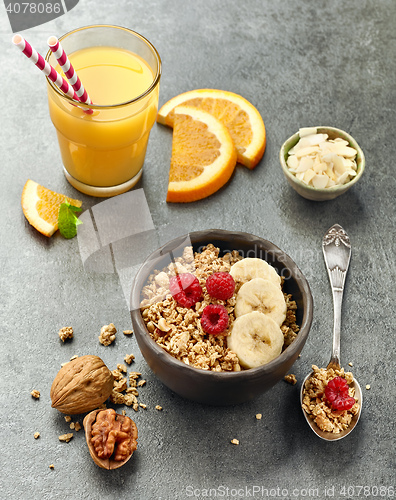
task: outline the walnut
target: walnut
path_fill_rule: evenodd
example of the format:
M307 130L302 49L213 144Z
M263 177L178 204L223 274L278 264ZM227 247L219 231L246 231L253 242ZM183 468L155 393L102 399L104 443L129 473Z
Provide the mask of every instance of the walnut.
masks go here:
M110 323L109 325L104 325L101 329L99 337L98 337L101 344L105 346L109 346L115 339L115 335L117 331L114 324Z
M55 378L51 387L50 395L53 407L66 414L75 414L88 412L102 404L110 395L112 391L114 380L111 372L99 357L90 355L79 357L68 363L60 370Z
M138 435L137 428L134 422L127 416L118 414L111 408L106 410L94 410L85 417L83 423L88 447L92 458L99 467L110 470L118 468L125 464L131 457L137 446L137 439Z

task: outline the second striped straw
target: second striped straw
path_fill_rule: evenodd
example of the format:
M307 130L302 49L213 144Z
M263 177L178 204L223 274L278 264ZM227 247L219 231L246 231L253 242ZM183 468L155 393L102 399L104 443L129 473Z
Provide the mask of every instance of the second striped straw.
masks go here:
M80 101L89 104L93 104L80 79L74 69L66 53L62 47L59 41L56 36L51 36L48 40L48 44L50 48L58 62L61 68L77 95ZM90 110L86 110L89 113L94 111Z

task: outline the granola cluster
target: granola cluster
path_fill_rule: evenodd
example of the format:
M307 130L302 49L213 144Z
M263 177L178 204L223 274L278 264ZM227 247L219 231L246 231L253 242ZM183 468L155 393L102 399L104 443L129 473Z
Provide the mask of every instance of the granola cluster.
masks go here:
M219 372L224 371L240 371L241 367L236 354L227 347L227 337L235 320L234 309L236 301L236 294L242 283L237 283L234 296L227 300L214 299L207 293L205 285L207 278L215 272L229 272L234 263L243 258L236 250L219 257L220 250L210 243L199 252L194 253L192 247L185 248L182 256L177 258L162 270L155 270L149 278L148 283L142 291L141 313L150 335L165 351L186 364L200 369ZM174 299L169 291L169 280L171 276L188 272L193 273L197 278L203 291L203 298L190 309L181 307ZM201 327L200 318L205 307L210 304L220 304L226 307L229 318L229 324L227 330L222 335L214 335L206 334ZM298 330L295 313L297 306L290 295L284 294L287 305L287 317L281 328L285 339L284 349L291 343L297 334Z
M114 386L110 397L110 401L115 404L124 404L131 407L138 412L139 406L146 410L146 405L138 402L139 393L138 389L146 384L146 380L142 379L139 380L141 373L132 371L127 375L127 367L123 364L117 364L117 369L113 370L112 372L114 380ZM128 384L128 378L129 380L129 387Z
M336 377L343 377L349 386L353 381L353 376L351 372L344 372L344 367L339 370L331 368L319 368L312 364L313 374L307 381L304 386L302 407L318 426L323 431L330 432L338 434L349 426L352 420L353 416L357 414L359 410L359 404L357 401L350 410L333 410L325 398L325 389L329 381ZM350 386L349 391L349 396L354 397L355 391Z
M109 325L104 325L101 329L99 337L99 341L102 345L107 346L108 346L115 340L117 331L114 324L110 323Z
M58 334L61 340L64 342L68 339L72 339L74 334L73 330L74 329L70 326L66 327L62 327L59 331Z

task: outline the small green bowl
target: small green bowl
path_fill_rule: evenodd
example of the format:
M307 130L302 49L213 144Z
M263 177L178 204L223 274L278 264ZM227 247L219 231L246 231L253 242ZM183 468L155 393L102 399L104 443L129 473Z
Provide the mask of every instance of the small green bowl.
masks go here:
M321 127L316 127L318 133L324 133L328 135L329 139L334 139L338 137L348 141L349 145L357 151L356 161L357 165L357 173L355 177L344 185L321 189L306 185L291 173L286 163L289 150L296 145L300 138L298 132L285 141L280 150L280 161L284 175L289 183L298 194L307 199L315 201L321 201L332 200L345 193L351 187L358 182L362 175L365 167L365 158L363 152L353 137L344 131L340 129L332 127L323 126Z

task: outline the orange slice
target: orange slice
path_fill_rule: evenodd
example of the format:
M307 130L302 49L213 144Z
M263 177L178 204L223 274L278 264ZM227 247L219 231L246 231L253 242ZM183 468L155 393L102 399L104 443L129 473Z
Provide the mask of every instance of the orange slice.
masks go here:
M257 109L248 101L239 95L231 92L212 89L199 89L183 93L171 99L161 107L158 113L157 118L158 123L172 127L174 119L174 108L180 104L196 107L210 113L222 122L228 129L236 147L238 156L237 161L252 170L258 164L264 153L266 145L266 133L264 124L261 116Z
M179 106L174 111L172 153L167 198L168 202L190 202L204 198L212 194L222 187L230 178L235 168L237 156L232 139L226 127L217 119L210 114L195 107L187 106Z
M82 203L81 201L69 198L62 194L50 190L29 179L24 186L21 200L23 213L31 225L44 235L50 237L58 228L58 214L60 205L66 200L72 205L77 207L81 207Z

